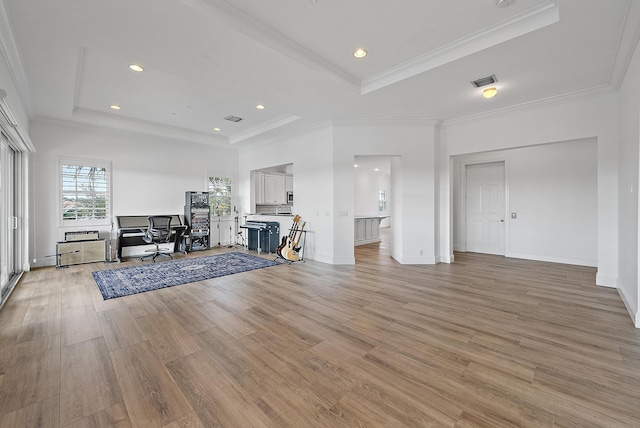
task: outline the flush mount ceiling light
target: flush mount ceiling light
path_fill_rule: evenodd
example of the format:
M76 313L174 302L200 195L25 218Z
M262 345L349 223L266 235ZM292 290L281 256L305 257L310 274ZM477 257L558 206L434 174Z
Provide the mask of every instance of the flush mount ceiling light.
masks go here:
M266 106L259 104L257 106L256 104L256 109L262 110L266 108L264 107Z
M114 110L119 110L122 108L118 105L114 104L109 106L111 107L110 108Z
M142 72L144 70L142 66L136 64L132 64L128 66L130 69L136 72Z
M358 48L353 52L353 56L356 58L362 58L366 56L367 55L367 51L366 50L362 48Z
M489 88L487 88L483 90L483 96L486 98L490 98L494 97L497 93L497 88L493 87Z

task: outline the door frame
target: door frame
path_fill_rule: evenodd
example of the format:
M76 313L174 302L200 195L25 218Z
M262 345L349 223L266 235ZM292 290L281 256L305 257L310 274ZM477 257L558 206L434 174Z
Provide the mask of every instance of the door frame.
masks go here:
M504 217L505 221L504 240L504 256L508 257L510 253L509 245L510 239L510 216L509 201L510 187L509 183L510 171L509 159L506 157L498 158L477 159L466 161L461 161L460 166L460 210L459 214L463 220L462 223L462 230L459 231L462 238L462 247L460 251L467 252L467 167L471 166L495 163L504 163Z

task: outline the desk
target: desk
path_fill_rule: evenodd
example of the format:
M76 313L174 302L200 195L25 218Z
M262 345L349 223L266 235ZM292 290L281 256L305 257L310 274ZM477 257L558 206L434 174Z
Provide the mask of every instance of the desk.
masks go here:
M117 238L117 259L122 260L122 247L150 245L141 239L145 234L148 224L148 215L130 215L128 216L117 216L118 237ZM188 226L183 223L180 215L171 215L172 218L171 223L172 235L169 241L174 242L174 252L179 252L186 253L186 248L184 245L184 239Z

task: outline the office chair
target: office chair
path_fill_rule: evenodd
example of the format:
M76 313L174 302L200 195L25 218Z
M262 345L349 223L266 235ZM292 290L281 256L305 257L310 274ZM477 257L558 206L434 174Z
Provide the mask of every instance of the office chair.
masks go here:
M148 257L152 257L153 263L159 255L167 256L172 259L173 259L170 248L160 248L160 244L169 242L171 237L171 216L148 216L148 227L142 239L149 244L155 244L155 250L146 250L152 254L141 257L141 261Z

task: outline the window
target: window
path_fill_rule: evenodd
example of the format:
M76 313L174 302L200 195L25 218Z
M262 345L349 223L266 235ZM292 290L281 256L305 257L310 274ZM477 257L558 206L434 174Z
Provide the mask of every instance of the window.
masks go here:
M223 177L216 177L210 176L208 180L208 187L210 198L210 208L211 216L232 216L232 182L231 178Z
M65 159L60 161L61 193L61 215L62 223L70 225L93 224L109 224L110 214L110 168L108 163L98 161L76 160Z
M381 213L386 213L387 208L386 191L384 190L379 190L379 195L378 199L379 211Z

